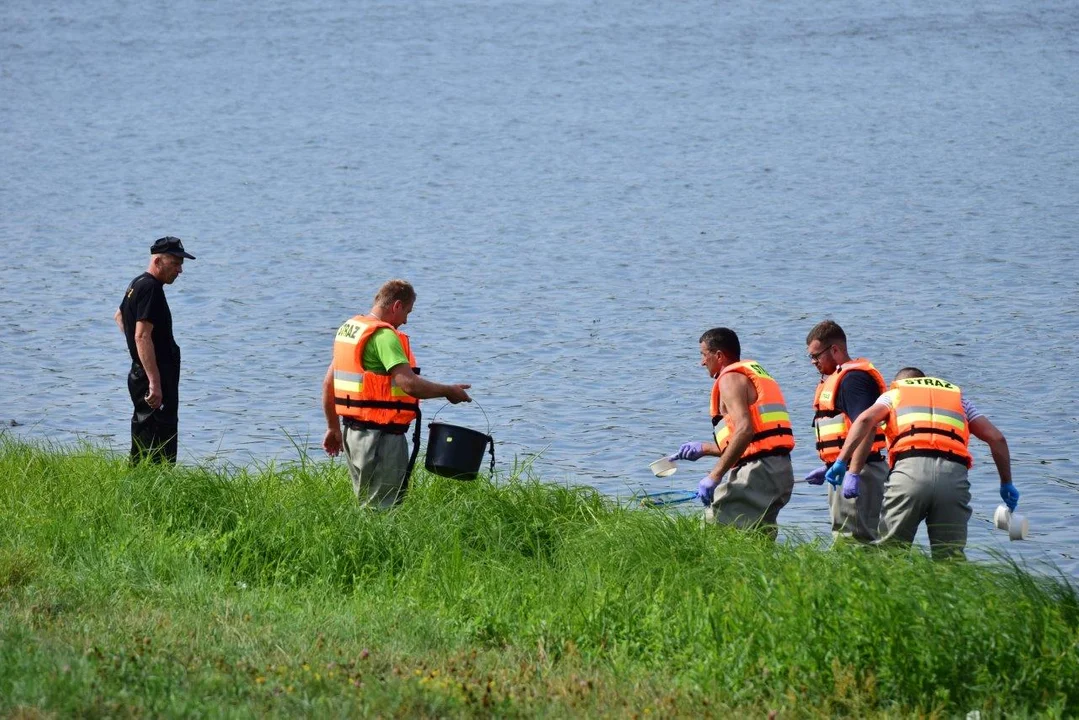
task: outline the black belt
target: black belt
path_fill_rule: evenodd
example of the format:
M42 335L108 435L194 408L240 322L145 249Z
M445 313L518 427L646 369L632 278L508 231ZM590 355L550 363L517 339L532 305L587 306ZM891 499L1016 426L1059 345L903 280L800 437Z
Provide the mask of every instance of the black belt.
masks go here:
M388 434L403 435L408 431L409 424L379 424L357 420L350 417L343 417L342 421L345 427L354 431L365 430L379 430Z

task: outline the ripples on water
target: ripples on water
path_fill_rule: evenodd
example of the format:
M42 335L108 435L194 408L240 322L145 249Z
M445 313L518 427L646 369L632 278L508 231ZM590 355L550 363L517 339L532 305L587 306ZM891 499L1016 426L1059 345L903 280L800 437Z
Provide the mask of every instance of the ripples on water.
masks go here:
M708 327L727 324L784 386L798 432L797 470L814 467L808 409L817 378L804 356L804 335L817 320L833 315L887 377L909 363L957 381L1007 435L1034 542L1008 545L989 530L997 483L987 449L977 446L971 544L1053 561L1077 575L1076 278L1079 8L1066 1L890 7L851 1L800 3L365 3L359 6L321 0L233 7L182 1L153 7L115 2L89 6L9 0L0 11L0 138L6 171L0 179L0 344L0 420L17 420L23 436L127 443L124 344L110 319L123 288L143 267L151 240L177 234L198 257L169 291L184 360L181 456L241 463L295 455L293 440L315 452L323 431L318 394L338 323L367 307L377 286L390 275L410 278L420 293L410 330L427 377L469 383L491 418L502 468L542 450L535 469L547 481L591 484L611 494L694 486L704 469L690 466L662 482L648 474L647 462L707 433L708 378L697 365L697 337ZM810 533L828 529L824 491L799 485L781 521ZM439 418L483 428L478 410L454 407Z

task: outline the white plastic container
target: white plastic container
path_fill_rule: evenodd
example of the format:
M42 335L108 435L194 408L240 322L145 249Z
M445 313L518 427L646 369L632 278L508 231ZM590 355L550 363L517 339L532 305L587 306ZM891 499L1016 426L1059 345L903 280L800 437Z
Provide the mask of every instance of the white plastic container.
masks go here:
M1003 504L997 506L994 516L994 522L996 529L1008 531L1011 518L1011 512L1007 506Z
M1010 540L1014 541L1019 540L1026 540L1029 535L1029 522L1024 516L1013 513L1011 516L1008 529Z
M670 460L667 456L650 463L649 467L656 477L667 477L674 474L677 470L677 462Z

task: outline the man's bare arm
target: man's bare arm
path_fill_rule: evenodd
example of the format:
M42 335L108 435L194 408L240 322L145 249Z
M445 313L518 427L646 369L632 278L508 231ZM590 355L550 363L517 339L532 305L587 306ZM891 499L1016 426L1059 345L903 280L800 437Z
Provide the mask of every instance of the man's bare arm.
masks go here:
M750 408L751 404L749 392L752 386L751 382L741 374L732 373L721 377L720 391L725 405L727 421L734 429L727 447L720 457L710 474L713 480L717 481L736 464L751 442L754 433Z
M390 372L398 387L410 396L419 399L446 398L450 403L469 402L472 401L466 390L472 386L468 384L441 384L423 378L415 373L407 363L402 363L393 367Z
M888 417L890 410L886 405L875 403L865 410L852 424L840 453L838 460L846 462L853 472L860 472L864 465L872 444L872 438L875 434L877 426Z
M970 433L988 444L1002 484L1011 483L1012 479L1009 448L1006 439L1003 435L988 418L982 416L969 423Z

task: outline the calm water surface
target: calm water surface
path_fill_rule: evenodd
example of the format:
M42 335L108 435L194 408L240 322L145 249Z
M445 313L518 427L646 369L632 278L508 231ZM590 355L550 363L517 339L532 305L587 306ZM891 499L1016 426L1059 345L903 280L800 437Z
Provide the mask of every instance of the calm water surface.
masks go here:
M709 379L698 365L697 337L712 325L736 328L745 351L780 379L796 422L798 474L816 466L809 427L816 375L805 357L804 334L829 315L847 329L853 353L871 356L887 377L910 363L957 382L1007 435L1033 541L1014 544L989 528L998 482L986 447L977 443L971 541L977 556L1000 549L1079 577L1077 226L1079 199L1079 5L1069 0L881 4L854 0L799 2L384 2L150 3L5 0L0 10L0 414L16 436L67 442L84 437L123 450L127 442L126 351L111 317L127 282L144 269L151 240L177 234L198 257L168 293L184 358L181 459L243 463L321 452L320 384L339 322L368 308L376 287L391 275L409 278L420 295L408 329L427 377L471 384L491 423L502 470L530 457L546 481L592 485L611 495L695 486L706 467L687 465L666 481L652 478L646 464L686 440L707 438ZM800 485L780 522L805 534L827 532L824 490ZM484 417L474 406L445 408L439 419L484 429Z

